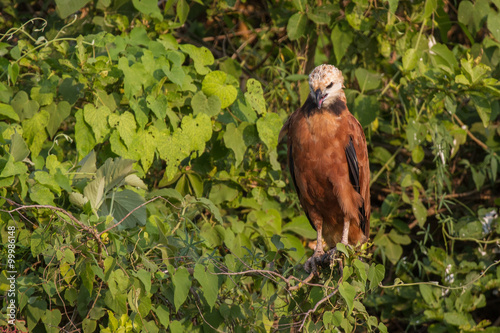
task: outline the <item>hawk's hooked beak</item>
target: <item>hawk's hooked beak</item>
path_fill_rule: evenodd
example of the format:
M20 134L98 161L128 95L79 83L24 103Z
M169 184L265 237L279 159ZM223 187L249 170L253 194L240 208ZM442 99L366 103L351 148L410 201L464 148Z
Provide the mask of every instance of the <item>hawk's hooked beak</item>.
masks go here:
M318 109L320 109L324 100L327 95L328 94L323 95L322 91L319 89L318 88L315 92L315 100L318 107Z

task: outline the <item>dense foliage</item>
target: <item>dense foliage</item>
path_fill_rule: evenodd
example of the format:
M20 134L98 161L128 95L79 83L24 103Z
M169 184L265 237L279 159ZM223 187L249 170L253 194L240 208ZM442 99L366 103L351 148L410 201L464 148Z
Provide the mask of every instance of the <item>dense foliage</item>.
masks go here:
M0 325L8 326L8 304L14 299L17 329L33 332L86 332L279 331L410 331L453 332L500 331L499 167L500 161L500 4L499 0L456 1L322 1L320 6L311 0L273 1L104 0L92 1L3 1L0 17L0 172L1 232L2 240L0 288L7 296L12 285L8 271L16 271L15 296L4 297ZM277 138L285 117L302 103L309 92L306 74L321 62L337 65L344 73L349 108L365 128L371 164L372 242L358 249L343 248L336 264L308 282L302 264L311 253L315 233L303 214L284 167L287 148Z

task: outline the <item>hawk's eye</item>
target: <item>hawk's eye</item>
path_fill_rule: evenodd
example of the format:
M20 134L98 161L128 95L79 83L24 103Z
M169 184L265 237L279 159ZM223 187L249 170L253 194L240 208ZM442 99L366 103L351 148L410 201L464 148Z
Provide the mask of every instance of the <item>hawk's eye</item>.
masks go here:
M333 82L332 81L329 85L328 84L326 88L328 89L332 87L333 86Z

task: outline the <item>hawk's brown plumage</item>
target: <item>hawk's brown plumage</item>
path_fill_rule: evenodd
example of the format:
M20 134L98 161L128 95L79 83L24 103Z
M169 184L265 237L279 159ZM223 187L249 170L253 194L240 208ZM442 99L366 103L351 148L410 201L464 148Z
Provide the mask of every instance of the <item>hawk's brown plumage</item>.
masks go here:
M291 176L303 208L311 224L318 233L316 249L313 257L306 262L306 270L315 269L316 261L324 255L322 237L332 250L338 242L354 245L365 242L369 235L370 200L369 185L369 165L365 135L360 124L347 108L345 95L343 91L343 79L341 71L330 65L321 65L313 70L309 77L311 92L303 106L295 111L285 123L279 137L288 134L288 162Z

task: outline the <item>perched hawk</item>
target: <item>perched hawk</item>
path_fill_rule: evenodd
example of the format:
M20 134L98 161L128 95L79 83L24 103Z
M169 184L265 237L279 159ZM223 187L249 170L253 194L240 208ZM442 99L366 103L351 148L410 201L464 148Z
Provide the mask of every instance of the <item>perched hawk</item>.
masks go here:
M308 271L316 271L316 265L326 258L323 248L323 238L331 250L328 255L332 254L338 242L354 245L367 241L369 234L370 200L369 183L370 175L366 141L362 126L347 108L341 71L332 65L320 65L313 70L309 76L310 93L304 104L291 115L284 125L280 133L280 139L288 133L288 162L291 176L303 208L312 226L317 232L317 244L313 256L307 260L304 267Z

